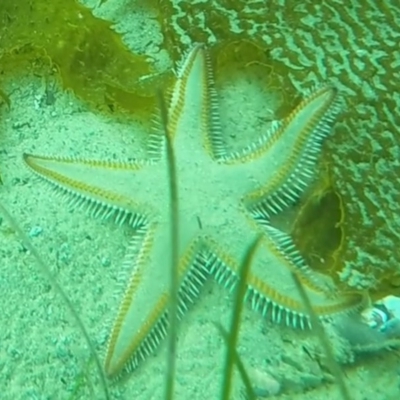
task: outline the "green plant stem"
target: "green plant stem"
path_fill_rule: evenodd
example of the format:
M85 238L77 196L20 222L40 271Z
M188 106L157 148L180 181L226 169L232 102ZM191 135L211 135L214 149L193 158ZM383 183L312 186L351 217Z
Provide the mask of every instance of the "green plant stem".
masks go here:
M166 152L168 168L168 173L170 205L170 238L171 242L170 277L170 290L169 325L169 337L167 359L167 372L165 398L167 400L172 400L174 395L174 389L176 369L176 348L177 326L178 277L179 247L179 210L178 197L177 174L176 165L172 140L168 127L168 111L162 94L159 92L159 99L162 122L164 130L166 143Z
M236 291L236 295L230 331L227 341L227 349L224 379L222 387L222 393L221 400L229 400L231 388L232 375L236 357L236 346L239 333L242 309L247 288L247 277L255 254L262 237L259 235L247 250L239 273L238 285Z
M238 353L237 352L236 348L233 348L234 363L238 369L240 375L243 381L246 391L246 400L256 400L256 396L251 384L251 382L244 365ZM229 345L230 336L220 324L216 324L217 327L226 344L228 350ZM221 395L224 396L224 394Z
M0 211L8 221L10 225L17 233L20 237L24 245L30 252L36 261L42 272L48 279L51 284L62 299L69 310L85 339L90 350L90 352L95 362L103 389L105 399L110 400L107 382L100 361L96 352L95 347L78 313L64 290L58 283L56 279L48 267L43 261L39 254L27 236L22 230L14 219L4 206L0 202Z
M305 291L301 282L298 276L294 273L292 273L292 277L298 290L304 304L306 310L310 318L312 328L316 336L318 337L326 355L329 368L331 372L335 378L338 385L341 396L344 400L352 400L344 381L342 371L339 365L336 361L330 344L323 327L319 319L313 309L309 298Z

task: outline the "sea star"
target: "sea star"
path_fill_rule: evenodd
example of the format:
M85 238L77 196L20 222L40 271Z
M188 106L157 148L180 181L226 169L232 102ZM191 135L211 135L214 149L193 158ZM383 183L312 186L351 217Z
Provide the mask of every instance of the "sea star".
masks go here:
M295 202L310 182L323 139L327 136L339 110L340 102L335 89L327 86L312 91L286 119L241 151L228 151L223 140L217 108L217 100L208 53L203 45L195 45L188 54L179 70L171 95L168 112L168 129L173 139L179 195L179 274L178 315L182 316L191 302L199 295L199 290L210 275L230 290L237 284L238 265L250 244L261 234L263 238L247 280L247 298L253 307L276 322L284 321L288 325L303 327L310 322L292 280L291 271L297 271L307 290L316 312L321 318L358 307L363 302L360 294L342 294L335 296L331 285L308 268L288 235L271 226L270 218ZM126 262L132 273L110 336L105 365L106 374L112 379L133 368L154 350L167 333L168 321L170 239L168 196L167 162L164 132L159 131L149 138L149 159L131 162L96 161L81 159L24 155L25 164L34 172L74 199L75 206L87 202L92 215L104 218L114 217L118 224L127 223L135 229Z

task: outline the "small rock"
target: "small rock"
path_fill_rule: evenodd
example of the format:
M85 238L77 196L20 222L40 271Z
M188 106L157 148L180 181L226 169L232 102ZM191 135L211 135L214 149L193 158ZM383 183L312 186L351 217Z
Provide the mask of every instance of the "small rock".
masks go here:
M279 382L268 373L260 369L256 368L248 369L249 376L252 382L255 393L258 397L265 398L273 395L277 395L281 390L281 386Z
M42 227L38 226L35 226L31 228L29 232L29 235L32 239L32 237L36 237L40 235L43 231Z
M109 267L111 264L111 260L107 257L103 256L101 259L101 265L104 267Z

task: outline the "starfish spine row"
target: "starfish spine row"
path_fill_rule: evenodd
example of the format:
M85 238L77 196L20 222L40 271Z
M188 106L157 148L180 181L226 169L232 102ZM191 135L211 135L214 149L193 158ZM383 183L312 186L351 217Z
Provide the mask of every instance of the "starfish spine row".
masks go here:
M135 296L141 281L141 269L145 267L144 256L133 270L130 281L121 302L119 311L114 322L108 345L105 366L106 375L112 379L117 379L121 376L132 371L148 356L157 348L162 339L166 337L169 325L168 313L169 292L164 292L160 297L143 322L140 330L136 334L131 335L128 342L123 341L125 325L129 324L129 308L135 305ZM186 262L182 262L179 268L180 282L178 293L178 318L181 319L200 294L200 290L208 278L208 273L201 257L194 254L195 245L183 259L190 260L191 269L186 269Z
M316 164L324 140L330 132L333 124L340 110L341 102L336 90L328 86L323 86L312 91L280 125L271 133L266 135L263 146L253 152L247 151L245 155L255 157L267 151L280 140L285 146L291 146L290 156L285 161L271 182L246 197L246 204L255 212L269 220L271 216L279 213L295 202L304 191L313 177Z

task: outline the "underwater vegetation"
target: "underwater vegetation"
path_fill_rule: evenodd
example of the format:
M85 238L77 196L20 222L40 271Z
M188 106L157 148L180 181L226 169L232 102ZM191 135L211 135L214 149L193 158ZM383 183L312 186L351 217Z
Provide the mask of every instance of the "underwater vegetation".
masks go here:
M23 0L19 1L3 0L0 5L0 30L1 40L0 57L1 73L3 77L16 76L23 70L46 76L56 71L65 90L71 90L74 94L88 103L92 107L103 111L112 110L133 112L137 115L149 113L149 109L154 107L154 86L146 90L145 83L139 83L140 79L152 73L153 69L149 57L132 53L123 42L120 36L111 29L111 22L94 17L90 10L74 0L57 0L53 1L33 0Z

